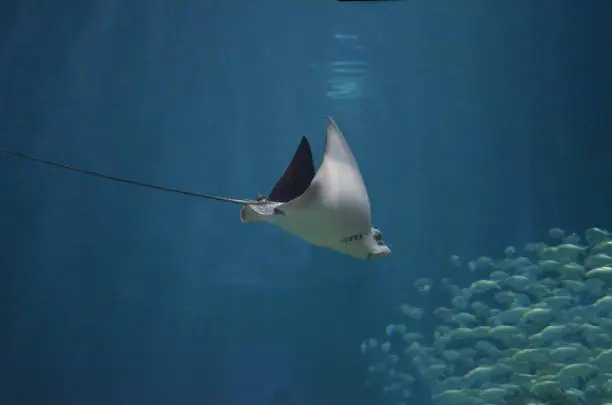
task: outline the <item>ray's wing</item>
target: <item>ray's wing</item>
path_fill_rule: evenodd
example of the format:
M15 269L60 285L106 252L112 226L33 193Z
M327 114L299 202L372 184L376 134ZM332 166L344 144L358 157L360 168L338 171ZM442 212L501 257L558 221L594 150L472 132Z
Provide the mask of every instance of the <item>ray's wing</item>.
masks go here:
M306 137L303 137L289 165L269 195L268 200L276 202L288 202L302 195L309 187L315 175L314 163L310 146Z
M359 233L366 233L371 231L370 201L363 179L356 161L344 137L332 119L327 120L327 130L324 157L321 165L307 190L300 196L277 208L288 215L293 211L303 211L312 214L317 211L322 213L321 219L329 225L328 235L337 233L339 238ZM317 222L316 216L312 216L310 221Z
M337 222L341 225L346 232L365 233L371 230L370 201L360 170L352 152L343 135L333 120L330 117L327 121L327 130L324 156L321 166L316 174L311 186L307 193L296 201L300 205L304 203L323 205L325 209L333 212Z
M361 178L360 170L352 152L345 139L334 120L330 116L326 122L327 131L324 157L324 161L327 159L350 166L355 171L356 171Z

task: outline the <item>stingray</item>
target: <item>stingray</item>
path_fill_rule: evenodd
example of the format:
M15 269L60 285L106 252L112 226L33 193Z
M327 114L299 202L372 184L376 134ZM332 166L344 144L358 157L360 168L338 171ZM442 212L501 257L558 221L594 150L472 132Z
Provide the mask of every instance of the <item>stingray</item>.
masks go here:
M290 163L267 197L260 195L254 200L230 198L170 188L109 175L47 160L6 149L0 147L0 152L57 167L113 181L169 192L241 205L240 218L243 223L267 222L314 245L327 248L361 259L369 259L388 256L392 250L384 243L382 232L371 225L371 210L369 197L358 165L343 135L332 118L328 118L326 125L327 129L324 155L319 169L315 172L311 147L306 137L302 137L301 141Z
M307 137L303 137L288 167L267 198L261 198L265 204L246 204L241 210L241 221L246 222L268 222L315 245L329 248L362 259L366 259L390 255L390 249L385 245L381 231L372 227L370 201L359 167L344 137L334 121L330 117L327 121L327 130L324 156L320 167L315 174L311 149Z

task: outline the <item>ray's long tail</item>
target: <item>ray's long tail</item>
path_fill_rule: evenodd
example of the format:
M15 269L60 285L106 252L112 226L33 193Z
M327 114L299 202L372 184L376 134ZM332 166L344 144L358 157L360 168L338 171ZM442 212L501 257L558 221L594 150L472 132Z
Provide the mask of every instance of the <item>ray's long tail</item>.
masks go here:
M151 189L159 191L174 193L194 197L214 200L243 205L246 204L261 204L266 201L246 200L223 197L207 194L172 188L162 186L138 181L121 177L109 175L102 173L76 167L52 161L4 148L0 148L0 152L9 155L44 164L50 166L67 170L83 174L108 180L132 185Z

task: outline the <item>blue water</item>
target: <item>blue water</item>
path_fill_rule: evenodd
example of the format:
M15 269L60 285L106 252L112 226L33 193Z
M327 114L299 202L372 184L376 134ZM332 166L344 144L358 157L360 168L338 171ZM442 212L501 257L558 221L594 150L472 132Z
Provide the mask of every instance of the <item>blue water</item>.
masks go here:
M503 246L542 239L552 225L579 232L587 226L612 224L610 177L612 170L612 59L612 3L604 1L412 1L354 4L331 1L141 1L48 2L4 1L0 15L0 145L84 168L188 190L245 198L267 193L286 166L302 135L308 135L318 164L323 149L325 116L334 116L358 160L372 200L374 226L382 229L394 255L367 263L309 245L268 225L239 223L238 207L146 190L67 172L0 155L0 404L293 405L386 404L376 387L366 387L366 365L358 352L362 338L381 332L391 311L410 293L413 281L421 276L443 277L450 254L471 257L498 252ZM429 404L427 392L417 392L413 404ZM421 304L435 306L435 297Z

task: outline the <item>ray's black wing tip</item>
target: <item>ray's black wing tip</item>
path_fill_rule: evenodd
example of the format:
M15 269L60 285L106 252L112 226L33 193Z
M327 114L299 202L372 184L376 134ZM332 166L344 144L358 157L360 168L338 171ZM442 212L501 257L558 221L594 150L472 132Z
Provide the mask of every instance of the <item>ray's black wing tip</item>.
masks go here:
M314 165L311 148L307 138L303 136L289 165L269 195L268 200L278 202L288 202L302 195L309 187L315 174Z

